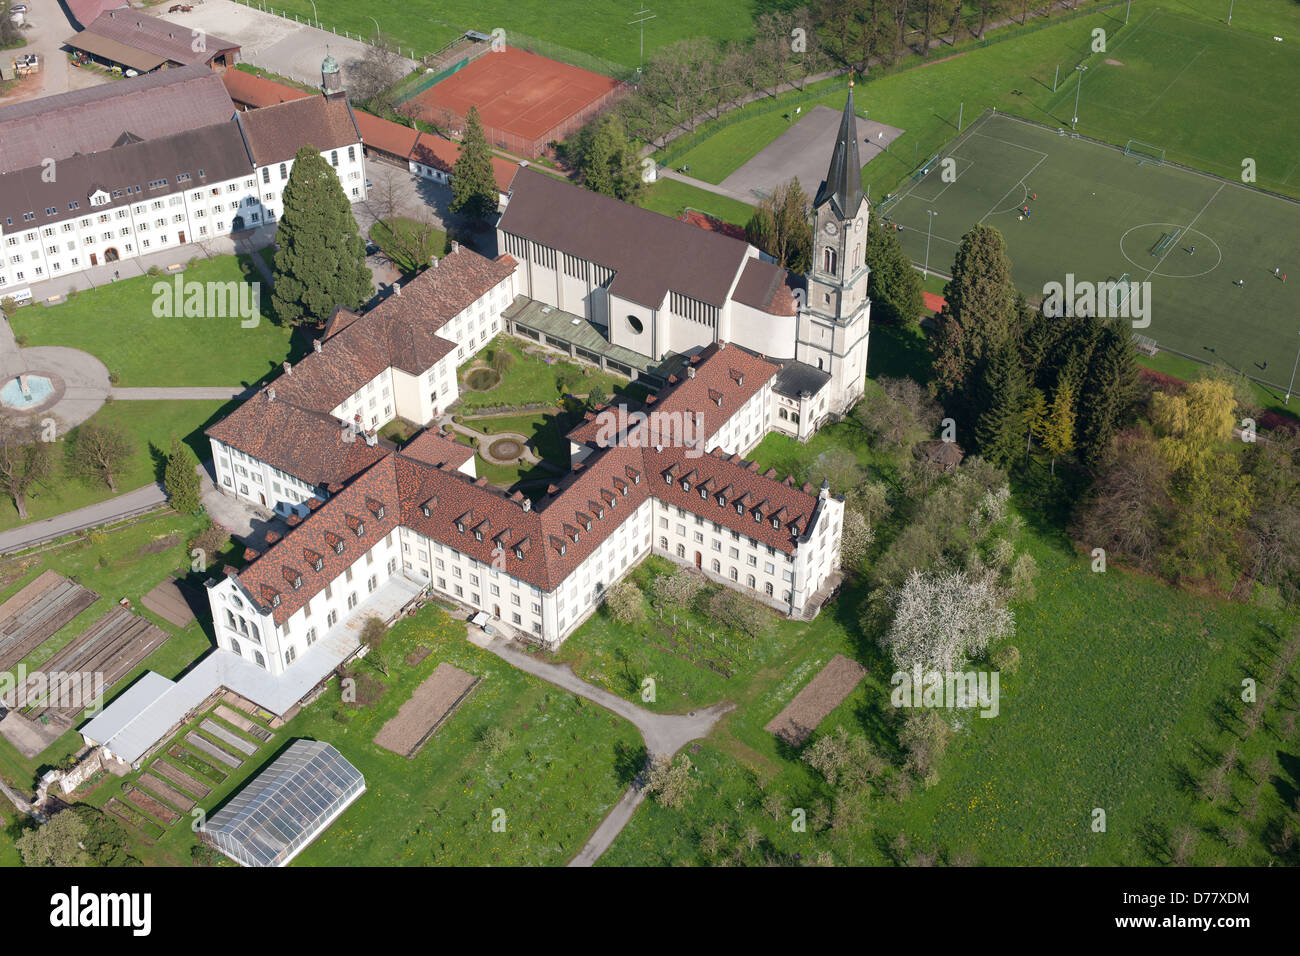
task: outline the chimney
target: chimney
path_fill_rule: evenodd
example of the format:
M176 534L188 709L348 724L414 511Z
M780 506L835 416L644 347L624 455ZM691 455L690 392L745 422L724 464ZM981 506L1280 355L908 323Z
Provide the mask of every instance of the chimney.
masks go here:
M399 282L394 282L393 287L393 291L395 295L400 296L401 292L401 286Z
M321 353L321 344L319 339L315 339L317 340L313 340L312 346L315 353Z
M687 368L687 373L689 378L694 379L695 377L695 369L693 366Z
M437 268L439 264L439 259L435 256L431 258L431 262L430 264L432 268Z
M276 392L274 388L268 388L266 393L268 402L273 402L276 396Z
M285 374L290 376L293 374L293 370L292 366L290 362L287 361L283 363L283 367Z
M460 250L460 246L458 241L452 240L451 244L451 248L452 254L458 254Z
M719 340L718 345L718 351L724 350L726 346L726 342Z
M530 498L524 497L522 504L523 511L527 512L531 511L532 503Z

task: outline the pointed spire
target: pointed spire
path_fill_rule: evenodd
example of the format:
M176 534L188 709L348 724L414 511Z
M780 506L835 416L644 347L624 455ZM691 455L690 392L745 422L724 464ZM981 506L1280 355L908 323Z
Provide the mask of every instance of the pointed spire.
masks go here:
M861 166L859 155L853 97L853 81L850 79L847 99L828 172L818 191L813 207L819 207L829 200L833 200L837 211L841 217L846 219L856 214L863 198L861 186Z

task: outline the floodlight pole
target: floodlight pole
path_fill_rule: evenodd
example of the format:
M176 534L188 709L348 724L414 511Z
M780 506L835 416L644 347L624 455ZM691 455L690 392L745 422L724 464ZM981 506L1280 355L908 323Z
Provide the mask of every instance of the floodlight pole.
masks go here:
M923 270L924 276L928 279L928 262L930 247L931 230L933 218L938 215L935 211L927 209L927 236L925 264Z
M1081 65L1077 65L1075 69L1079 74L1076 90L1076 101L1072 124L1072 130L1077 128L1079 99L1081 91L1082 73L1087 71L1087 66Z
M1231 25L1233 9L1234 4L1235 0L1230 0L1230 6L1228 15L1227 24L1229 26Z
M958 129L960 133L961 131L963 123L964 103L964 100L959 106L959 118Z
M1131 9L1131 4L1132 0L1128 0L1128 3L1126 7L1125 24L1127 24L1129 20L1129 13Z
M1056 66L1052 91L1056 92L1058 86L1059 78L1059 62Z
M1293 390L1296 374L1297 367L1300 367L1300 348L1298 348L1296 361L1293 366L1293 370L1286 396L1283 403L1289 405L1289 399Z
M633 15L639 18L629 22L629 25L640 25L640 64L638 68L638 75L642 72L644 64L644 25L647 21L658 18L647 9L641 9Z

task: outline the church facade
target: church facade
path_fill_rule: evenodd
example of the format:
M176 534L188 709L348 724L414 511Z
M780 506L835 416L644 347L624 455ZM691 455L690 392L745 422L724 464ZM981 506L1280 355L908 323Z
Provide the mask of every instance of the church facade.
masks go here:
M516 175L498 230L498 249L518 261L516 282L520 294L582 317L597 327L612 345L625 347L655 362L676 355L690 355L715 342L725 341L782 364L776 391L787 399L788 415L774 425L805 440L827 416L844 414L862 396L870 329L869 269L866 263L868 205L862 191L851 87L828 171L813 203L814 252L811 272L795 277L748 242L705 230L557 180L527 167Z

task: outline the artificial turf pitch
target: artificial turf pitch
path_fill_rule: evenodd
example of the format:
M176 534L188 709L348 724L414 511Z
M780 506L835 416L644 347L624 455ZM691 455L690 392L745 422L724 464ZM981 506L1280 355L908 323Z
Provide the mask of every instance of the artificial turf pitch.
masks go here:
M999 113L985 113L957 137L921 178L907 181L878 213L903 227L899 237L917 266L928 259L931 270L949 274L959 238L978 222L997 227L1004 234L1016 284L1029 298L1041 298L1048 282L1115 281L1127 273L1133 281L1150 281L1150 326L1134 330L1157 341L1160 347L1202 360L1224 362L1261 381L1285 389L1300 342L1300 205L1247 186L1168 164L1141 163L1122 150ZM1150 251L1177 229L1180 236L1157 256ZM1287 283L1274 276L1274 267L1289 275Z

